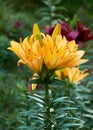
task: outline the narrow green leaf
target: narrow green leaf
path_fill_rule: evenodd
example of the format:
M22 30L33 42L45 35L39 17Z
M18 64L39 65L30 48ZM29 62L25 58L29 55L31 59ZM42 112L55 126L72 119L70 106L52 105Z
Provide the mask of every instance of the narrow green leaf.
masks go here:
M85 117L93 119L93 115L89 114L82 114L83 117Z
M52 102L52 104L62 103L66 104L69 103L74 104L74 102L67 99L67 97L59 97L61 98L54 99ZM68 100L65 100L66 99Z
M93 110L86 108L85 107L85 111L89 113L93 114Z
M60 111L65 111L72 110L76 110L78 108L72 107L67 107L63 108L59 108Z
M20 126L16 128L19 129L24 129L22 130L27 129L28 129L28 126Z
M64 128L76 126L81 126L81 124L79 123L66 123L62 125L63 127Z
M61 102L65 99L67 99L67 97L60 97L55 99L54 98L53 103Z
M33 99L38 102L42 104L43 106L45 104L44 100L40 99L42 98L36 97L34 95L32 96L28 96L32 99Z
M63 0L53 0L53 4L56 5L61 4L59 3Z
M54 79L51 84L52 85L56 85L54 86L58 85L62 85L63 86L64 85L64 81L58 79Z
M68 12L69 11L65 8L61 6L58 6L56 9L56 11L60 11L58 10L63 11L64 11Z
M43 97L37 94L33 94L34 96L43 100L45 99L43 98L41 98Z
M70 117L72 116L68 117L67 115L66 119L69 120L79 121L83 123L84 123L84 121L76 117Z
M55 118L56 120L62 118L63 118L67 115L63 114L61 115L60 115Z

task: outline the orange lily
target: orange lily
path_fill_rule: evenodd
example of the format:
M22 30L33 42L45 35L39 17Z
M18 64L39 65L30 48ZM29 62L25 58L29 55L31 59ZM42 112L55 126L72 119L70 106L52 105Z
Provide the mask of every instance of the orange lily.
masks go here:
M22 64L20 63L26 64L30 67L29 68L33 70L34 72L39 73L41 72L43 66L43 62L49 70L57 70L69 67L72 67L77 66L83 63L87 62L87 60L83 59L81 59L85 52L85 51L80 50L79 52L78 49L78 45L73 41L68 42L65 37L62 37L61 35L61 31L60 26L58 23L56 26L52 35L53 36L46 35L46 36L42 33L41 33L37 24L34 24L33 31L33 33L29 39L28 37L23 40L23 43L21 39L20 42L20 43L13 41L11 43L11 47L7 48L11 50L20 58L18 62L18 65Z
M76 50L79 48L78 47L75 43L75 41L73 41L69 43L64 36L63 39L61 35L57 35L55 41L54 38L53 40L51 36L47 35L45 35L47 36L43 38L43 45L42 49L43 53L44 62L48 69L54 69L56 70L65 68L70 67L77 66L88 61L88 60L81 59L84 54L85 51L80 51ZM71 44L71 45L68 44L72 43Z
M8 47L9 50L11 50L20 58L18 62L18 65L22 64L20 63L27 64L30 69L37 73L39 73L41 71L43 62L42 50L40 42L36 37L37 34L41 34L40 33L38 26L35 24L33 28L33 34L29 39L28 37L23 40L23 43L21 39L20 42L20 43L13 41L11 41L11 47Z
M67 77L69 80L71 84L73 84L81 80L87 76L89 75L89 74L86 69L82 71L79 70L79 68L74 67L72 68L66 68L60 71L61 70L59 70L55 72L56 74L59 78L59 79L63 79L63 80Z

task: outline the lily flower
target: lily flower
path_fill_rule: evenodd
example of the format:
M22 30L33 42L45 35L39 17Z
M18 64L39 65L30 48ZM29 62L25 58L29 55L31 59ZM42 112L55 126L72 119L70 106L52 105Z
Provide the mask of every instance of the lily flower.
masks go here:
M52 35L53 36L47 35L45 35L47 36L43 38L43 45L42 49L43 53L44 62L48 69L52 70L52 69L56 70L65 68L70 67L77 66L83 63L87 62L87 60L81 59L85 52L85 51L80 50L79 52L78 49L78 45L74 42L76 41L67 41L65 37L62 37L59 30L60 26L56 26Z
M27 64L30 69L37 73L38 73L40 72L42 68L43 62L42 50L41 45L39 39L35 36L38 34L39 36L40 32L38 27L35 23L33 30L33 34L30 38L26 37L23 41L23 43L21 39L20 42L20 43L13 41L11 41L11 47L8 47L9 50L11 50L20 58L18 62L18 65L23 64Z
M60 24L58 24L56 25L54 30L52 34L52 36L48 35L43 35L45 34L41 33L37 24L34 24L33 30L33 34L28 38L27 36L22 42L22 39L20 39L20 43L13 41L11 41L11 47L8 47L8 49L12 51L19 57L18 64L18 65L23 64L25 64L32 70L36 73L40 75L41 79L44 79L41 81L44 81L45 80L47 75L45 70L47 70L47 73L51 71L53 75L54 72L53 71L70 67L80 66L79 65L84 63L88 61L89 60L82 59L83 55L84 55L85 51L81 50L78 50L78 46L75 41L76 40L68 41L64 35L62 38L61 32L61 28Z
M60 78L58 79L65 80L63 79L68 78L71 85L72 84L77 83L78 82L90 74L88 72L86 69L82 71L79 70L79 68L74 67L72 68L64 68L66 69L56 71L55 74Z

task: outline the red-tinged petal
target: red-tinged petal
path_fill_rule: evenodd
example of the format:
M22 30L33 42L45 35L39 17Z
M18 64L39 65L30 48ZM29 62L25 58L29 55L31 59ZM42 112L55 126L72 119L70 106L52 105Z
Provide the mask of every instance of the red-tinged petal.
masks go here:
M78 41L77 44L81 47L85 46L84 45L83 42Z
M58 19L58 23L62 26L61 27L67 30L67 32L68 32L72 31L71 27L68 25L69 24L63 21L59 20Z
M79 41L83 42L88 41L92 39L93 39L93 35L90 34L90 29L84 26L82 26L84 25L80 22L79 21L77 26L79 27L77 27L79 34L76 40Z
M79 30L81 32L83 29L84 28L82 23L80 22L78 22L77 25L78 32Z
M46 31L45 32L49 34L49 31L51 29L45 26L42 28Z
M75 40L77 37L79 33L77 32L79 31L72 31L66 35L67 40L72 41L70 40Z
M90 34L90 30L88 29L86 29L84 35L83 41L87 41L93 39L93 35Z

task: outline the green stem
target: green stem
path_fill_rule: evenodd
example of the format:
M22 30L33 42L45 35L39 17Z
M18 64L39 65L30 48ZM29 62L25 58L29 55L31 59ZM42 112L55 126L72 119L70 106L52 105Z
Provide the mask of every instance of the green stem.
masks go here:
M49 92L48 83L45 83L45 93L46 107L46 119L45 126L45 130L51 130L51 120L49 119L51 119L50 106L50 99Z
M26 111L29 111L30 105L30 103L28 99L29 93L26 92L25 94L26 100ZM26 116L26 125L29 126L30 125L29 116Z
M71 84L66 84L65 89L66 87L66 94L70 100L71 97L70 92L70 90L72 86Z

